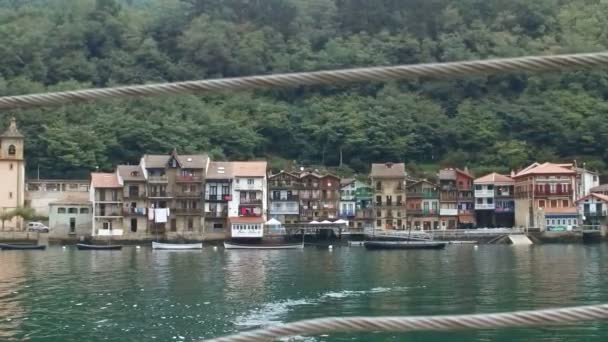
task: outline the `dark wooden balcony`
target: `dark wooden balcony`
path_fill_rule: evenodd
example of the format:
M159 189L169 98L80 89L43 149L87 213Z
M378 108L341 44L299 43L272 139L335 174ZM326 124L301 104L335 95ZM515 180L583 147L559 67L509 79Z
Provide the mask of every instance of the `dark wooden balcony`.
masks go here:
M174 197L187 198L201 198L202 196L202 192L198 191L190 192L183 192L179 191L181 192L176 192L174 193Z
M205 217L210 218L225 218L229 215L228 214L226 210L218 212L218 211L205 212Z
M213 195L207 195L205 198L206 201L211 202L225 202L233 200L231 195L221 195L215 194Z
M289 195L291 196L281 197L274 197L276 196L271 197L271 201L276 201L274 202L283 201L299 201L299 198L301 198L297 195Z
M203 177L198 175L180 175L176 176L176 182L183 183L187 183L192 182L199 183L203 181Z

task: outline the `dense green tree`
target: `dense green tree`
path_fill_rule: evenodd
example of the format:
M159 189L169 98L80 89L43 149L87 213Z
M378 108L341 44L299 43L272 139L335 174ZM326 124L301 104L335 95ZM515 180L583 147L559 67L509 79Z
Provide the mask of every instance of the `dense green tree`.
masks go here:
M295 162L340 167L344 172L367 171L369 163L389 160L420 164L419 174L440 164L506 172L536 160L586 161L588 166L604 170L608 164L608 73L604 69L539 75L515 74L486 77L310 87L250 92L112 101L45 109L0 112L0 127L16 114L26 138L27 160L30 172L39 168L43 177L84 177L91 169L111 170L117 163L137 163L143 153L168 153L174 148L184 152L206 151L215 158L237 159L270 158L278 168ZM0 0L0 96L125 84L172 81L368 66L436 62L570 52L602 51L608 47L608 3L598 0L458 0L157 0Z

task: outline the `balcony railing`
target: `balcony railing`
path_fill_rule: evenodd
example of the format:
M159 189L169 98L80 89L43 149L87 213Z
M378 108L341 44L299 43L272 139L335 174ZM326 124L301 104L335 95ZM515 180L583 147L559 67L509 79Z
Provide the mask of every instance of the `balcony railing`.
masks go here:
M239 200L240 205L246 204L247 205L262 205L263 202L262 199L260 199L240 198L240 202Z
M228 214L227 211L209 211L205 212L205 217L210 218L223 218L227 217Z
M494 197L494 190L475 190L474 195L474 197Z
M416 198L433 199L438 198L438 192L407 192L407 197L410 198Z
M164 192L160 191L162 192L150 192L148 197L153 198L168 198L173 197L173 194L170 192Z
M458 210L458 215L472 215L474 214L474 210L464 209L460 209L462 210Z
M608 216L608 212L606 211L584 211L583 214L586 217L604 217Z
M514 207L495 207L495 209L494 209L496 213L507 213L514 212Z
M168 178L165 174L164 176L148 176L148 182L151 183L166 183L168 182Z
M124 192L123 195L124 198L133 199L142 199L148 197L142 192Z
M260 183L249 184L246 182L242 181L238 183L234 183L233 186L235 190L245 190L262 191L263 187L260 181Z
M495 197L513 197L513 192L496 191Z
M123 210L124 217L125 216L146 216L146 208L127 208Z
M438 210L434 209L414 209L408 208L407 210L407 214L410 215L437 215L439 214Z
M458 209L452 208L441 208L440 211L440 215L443 216L457 216L458 214Z
M202 196L202 192L198 191L193 191L195 192L178 192L174 193L175 197L188 198L201 198Z
M551 191L539 190L535 190L534 192L535 196L572 196L573 192L568 190L559 190Z
M216 194L214 195L207 195L205 199L206 201L217 202L224 202L233 200L231 195L220 195Z
M299 196L295 195L289 195L291 196L287 196L275 197L276 196L271 197L271 201L299 201Z
M174 212L177 214L195 214L202 215L203 213L203 212L202 208L175 208L170 210L172 211L170 212Z
M122 212L119 210L115 210L113 211L109 211L101 212L97 211L95 214L95 217L122 217Z
M339 214L340 217L343 218L351 218L356 216L356 212L354 211L350 211L351 210L347 211L341 211Z
M176 178L176 182L202 182L203 178L202 176L194 175L178 175Z
M374 214L372 210L370 209L364 209L360 210L357 210L356 213L355 217L358 219L372 219L374 218Z
M445 194L441 193L443 194L440 194L440 201L448 201L455 202L458 200L458 196L457 195Z
M482 204L476 203L475 205L475 209L478 210L494 210L495 208L495 204L491 204L483 203Z

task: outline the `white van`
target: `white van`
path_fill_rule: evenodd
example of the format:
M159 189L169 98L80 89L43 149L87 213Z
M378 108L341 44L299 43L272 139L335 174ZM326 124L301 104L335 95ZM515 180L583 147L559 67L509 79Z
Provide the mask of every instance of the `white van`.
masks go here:
M29 222L28 225L28 231L37 232L42 232L47 233L49 232L49 228L43 224L39 222Z

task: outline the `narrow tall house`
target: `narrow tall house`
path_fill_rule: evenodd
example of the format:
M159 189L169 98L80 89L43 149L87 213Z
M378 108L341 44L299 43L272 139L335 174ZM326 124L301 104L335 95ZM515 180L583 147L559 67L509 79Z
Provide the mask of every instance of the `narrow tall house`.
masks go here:
M209 234L216 233L220 236L227 233L228 221L228 208L232 200L233 169L231 162L210 162L206 177L205 192L205 233Z
M426 180L421 180L407 185L407 229L411 228L417 230L435 230L439 229L439 186Z
M15 118L12 118L7 129L0 136L0 213L24 206L25 202L25 172L24 149L24 137L18 130ZM14 228L19 229L23 229L23 221L16 217L11 220L4 222L4 229Z
M329 174L322 175L316 172L304 172L300 174L301 185L300 198L300 221L318 221L336 219L338 216L338 208L340 197L340 178L336 176Z
M475 199L476 222L478 227L488 228L495 227L510 228L514 226L514 180L507 176L495 173L491 173L482 177L475 179L474 183L475 189L474 195Z
M451 168L450 168L440 170L438 175L439 181L439 190L440 212L439 210L441 230L452 229L456 229L458 224L458 198L457 177L456 169Z
M204 188L206 171L209 165L209 157L203 154L189 155L179 155L175 150L169 155L144 155L140 161L140 165L146 174L147 182L148 206L155 209L169 209L166 223L160 222L155 218L153 226L157 233L164 232L169 237L174 237L186 235L199 235L203 232L204 222L204 205L202 193Z
M148 212L147 203L146 180L144 172L140 165L119 165L117 168L119 177L123 180L123 226L124 230L123 234L126 236L131 236L135 238L140 237L146 237L148 230L148 221L147 216Z
M231 162L233 180L232 181L232 199L228 205L228 211L231 234L231 238L255 238L263 236L263 228L266 221L267 203L267 161L251 161L249 162Z
M456 183L458 191L458 223L460 227L467 228L473 228L475 225L474 198L473 193L473 183L474 177L469 172L466 166L464 170L459 169L455 169L456 173Z
M293 173L284 171L280 171L279 173L268 176L269 213L271 218L273 218L284 224L289 222L289 224L299 222L300 218L300 210L299 195L301 188L301 182L299 176Z
M96 172L91 174L90 199L93 210L93 217L92 236L123 236L123 182L118 172L110 173L100 173Z
M373 203L376 221L375 226L378 229L404 229L406 217L406 173L404 163L393 163L390 162L382 164L372 164L370 177L374 193L374 199Z
M520 171L514 176L515 184L515 223L517 227L538 228L542 230L570 230L577 225L577 211L575 203L576 172L567 164L535 163Z
M340 193L339 216L340 218L349 221L349 226L354 227L354 219L356 215L356 180L352 178L343 178L340 182Z

